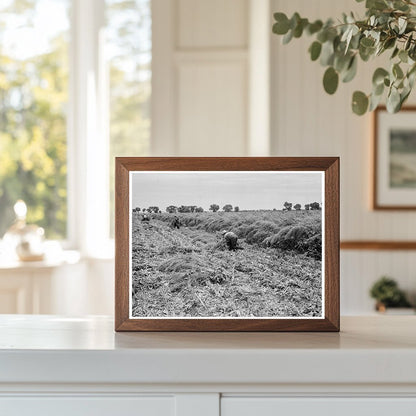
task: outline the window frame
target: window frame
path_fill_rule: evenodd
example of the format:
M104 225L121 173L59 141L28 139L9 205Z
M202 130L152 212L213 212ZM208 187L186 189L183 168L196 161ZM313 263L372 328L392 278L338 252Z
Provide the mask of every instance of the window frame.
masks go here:
M107 65L104 52L105 32L105 0L72 0L71 11L69 102L69 109L67 117L68 210L67 237L64 247L78 249L84 257L105 258L113 257L114 242L109 238L109 172L108 89Z

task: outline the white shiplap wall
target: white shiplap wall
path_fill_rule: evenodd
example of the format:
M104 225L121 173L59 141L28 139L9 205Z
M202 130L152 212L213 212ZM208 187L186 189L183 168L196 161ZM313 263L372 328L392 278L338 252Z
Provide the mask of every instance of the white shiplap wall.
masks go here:
M152 151L153 155L206 156L242 156L247 153L248 143L248 102L249 82L248 73L249 39L248 22L249 0L153 0L153 58Z
M371 115L359 117L352 114L350 106L352 92L357 89L370 92L372 72L378 62L360 63L357 78L348 84L341 84L335 96L328 96L323 90L321 81L324 70L319 64L310 62L307 50L312 40L307 37L295 39L288 45L282 45L278 36L271 36L271 147L273 155L286 156L341 156L341 240L416 240L416 212L402 212L372 211L370 207L372 158L371 151ZM404 289L416 295L416 252L354 251L341 251L341 307L344 314L366 313L372 311L372 303L368 295L368 290L374 280L384 274L388 274L396 278ZM357 11L362 16L364 7L352 0L272 0L272 12L281 11L291 14L295 11L310 19L342 16L342 12Z

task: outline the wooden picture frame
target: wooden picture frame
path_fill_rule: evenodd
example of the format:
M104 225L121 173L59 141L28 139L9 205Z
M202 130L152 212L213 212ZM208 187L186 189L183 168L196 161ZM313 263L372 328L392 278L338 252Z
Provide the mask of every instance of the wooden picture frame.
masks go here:
M339 157L245 157L241 158L223 157L215 158L201 157L117 157L116 161L115 206L116 213L115 226L115 331L339 331ZM293 255L314 265L321 264L321 315L306 316L229 316L225 315L205 316L170 316L158 315L142 316L148 310L136 300L140 290L133 291L133 278L137 285L137 273L144 276L144 250L135 246L133 258L132 242L143 241L144 233L152 232L150 227L165 227L167 213L147 214L153 217L148 224L142 220L146 217L133 206L133 197L145 204L152 201L146 195L163 195L156 190L162 189L161 179L172 180L172 175L184 175L182 188L191 193L190 183L198 183L199 178L212 178L211 174L219 179L218 193L227 183L226 178L239 184L245 178L253 178L254 183L268 180L274 190L273 183L282 183L283 189L292 189L291 183L283 184L287 180L300 182L305 178L315 181L320 176L322 203L319 213L300 211L285 213L280 209L252 211L272 215L303 215L307 218L321 218L319 224L322 242L322 260L312 260L308 253ZM242 256L249 259L251 252L243 251L238 252L227 239L224 251L214 251L214 256ZM243 195L256 197L256 201L264 197L263 188L254 186ZM276 255L269 240L265 239L260 247L266 247L266 243L271 246L263 249L271 255ZM224 213L222 218L235 218L239 213ZM221 288L221 282L217 283L208 283L214 289ZM260 264L252 254L253 268ZM292 251L281 251L284 260ZM209 182L201 182L201 196L206 192L202 185ZM140 271L132 271L132 261ZM247 242L243 240L244 248L251 249ZM204 216L214 215L214 212L198 214ZM182 191L171 194L178 198ZM304 296L299 287L296 292ZM136 252L141 259L136 261ZM189 218L182 214L182 220ZM305 182L305 190L310 186ZM283 289L277 293L285 293Z
M412 156L416 163L416 107L408 106L401 109L400 113L392 114L388 113L385 106L380 106L373 113L373 181L372 206L374 210L416 210L416 169L413 170Z

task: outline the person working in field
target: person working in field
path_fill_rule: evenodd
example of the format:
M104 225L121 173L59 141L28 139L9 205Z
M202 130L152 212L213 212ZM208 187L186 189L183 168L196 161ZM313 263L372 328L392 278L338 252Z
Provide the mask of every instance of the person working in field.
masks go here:
M224 239L229 250L235 250L238 248L237 245L238 238L236 234L230 231L224 230L223 229L222 234Z
M171 227L174 228L175 228L179 229L181 225L181 223L178 217L176 216L175 216L172 221L171 223Z

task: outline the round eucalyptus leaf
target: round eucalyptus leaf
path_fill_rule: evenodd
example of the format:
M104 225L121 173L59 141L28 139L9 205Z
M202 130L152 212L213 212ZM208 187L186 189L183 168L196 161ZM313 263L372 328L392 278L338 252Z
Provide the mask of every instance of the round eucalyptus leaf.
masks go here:
M334 49L333 42L331 41L326 41L322 46L322 48L320 56L320 64L323 66L333 65L332 64L334 60Z
M394 0L393 3L393 7L401 11L407 11L409 7L409 6L404 3L403 0Z
M317 40L322 43L325 43L328 39L328 31L326 29L322 29L317 35Z
M296 38L302 37L303 31L307 26L308 24L308 20L306 19L299 19L294 29L293 30L293 36Z
M375 43L374 39L373 39L369 37L363 37L360 42L360 45L366 48L371 48L373 47Z
M398 24L399 34L401 35L405 32L407 25L407 19L404 17L402 16L398 18Z
M383 94L385 87L384 83L382 83L375 86L373 86L373 95L380 96Z
M367 0L366 3L366 7L370 9L374 9L380 11L381 11L388 8L388 5L385 0Z
M293 36L296 38L300 38L302 35L303 30L302 26L303 25L299 22L295 28L293 30Z
M323 22L320 20L316 20L316 21L308 25L310 26L307 27L307 31L309 35L311 35L318 32L322 29L323 25Z
M392 48L396 43L396 37L390 37L392 38L387 38L385 42L383 44L383 48L386 49Z
M407 63L408 61L408 54L406 50L401 50L398 54L399 58L403 63Z
M360 32L358 33L352 37L350 44L350 49L354 49L354 50L358 49L361 36L361 34Z
M283 36L282 41L282 42L284 45L289 43L292 39L293 37L293 32L294 31L290 30Z
M371 94L370 99L369 106L369 110L370 112L376 109L381 101L382 95L379 95Z
M367 62L370 58L370 57L374 56L376 49L372 47L367 47L363 46L360 42L359 49L359 54L361 58L364 62Z
M374 85L384 84L384 79L389 75L388 71L383 68L377 68L374 72L372 79L373 86Z
M295 12L291 18L289 22L290 26L291 29L294 30L301 20L299 13Z
M403 78L404 74L399 64L394 64L392 68L392 72L395 77L395 78L399 79Z
M390 94L388 95L386 105L388 112L393 113L395 113L400 109L401 97L399 92L396 88L392 88Z
M286 34L289 30L290 29L290 25L289 20L285 14L280 12L274 14L274 18L277 22L274 24L272 29L274 34L275 33L281 35L282 35Z
M324 74L323 81L323 85L326 92L331 95L335 93L337 89L339 80L339 76L338 74L333 67L328 67Z
M365 114L368 108L369 104L369 100L368 98L363 92L359 91L355 91L353 94L352 101L352 109L354 113L358 115L362 115Z
M416 77L416 76L415 72L409 72L407 75L408 78L409 88L412 89L415 83Z
M403 91L400 96L400 103L399 110L400 110L403 104L407 99L410 94L411 90L412 89L408 88Z
M355 55L351 58L348 68L344 74L342 80L345 83L350 82L355 76L357 72L357 60Z
M316 41L314 41L311 45L309 49L311 60L314 61L318 59L320 55L322 47L322 45L320 42Z
M347 55L343 53L336 53L334 59L334 65L333 65L335 70L341 73L343 71L348 68L349 65L351 60L351 55L349 54Z

